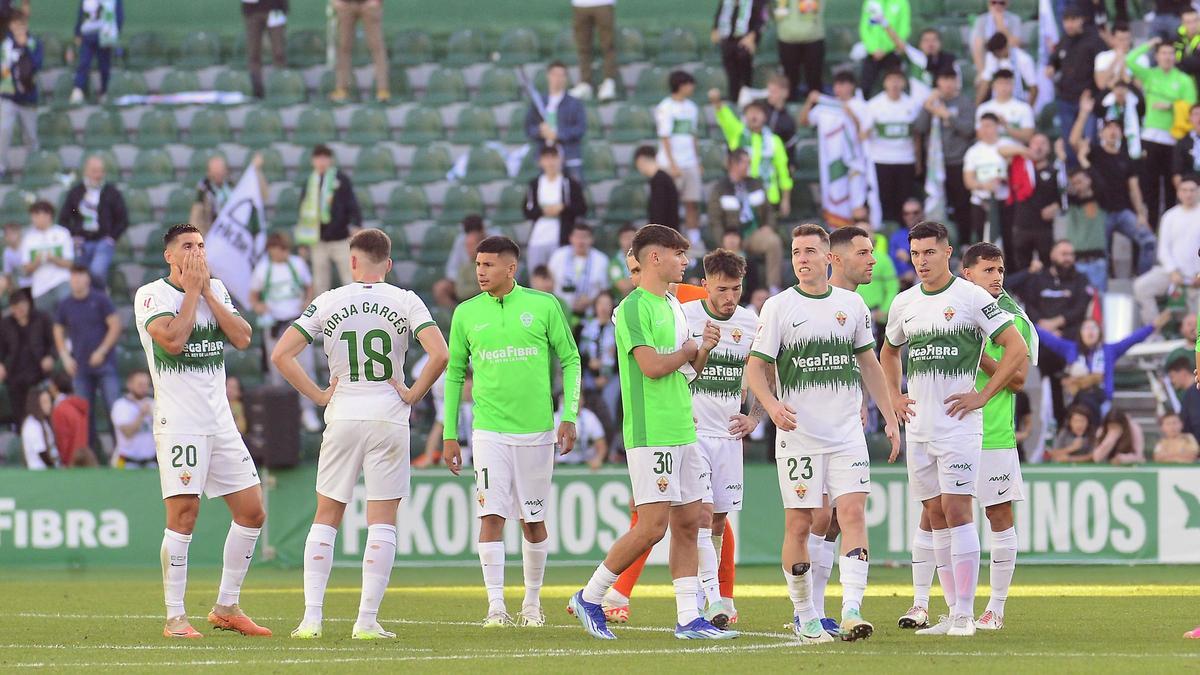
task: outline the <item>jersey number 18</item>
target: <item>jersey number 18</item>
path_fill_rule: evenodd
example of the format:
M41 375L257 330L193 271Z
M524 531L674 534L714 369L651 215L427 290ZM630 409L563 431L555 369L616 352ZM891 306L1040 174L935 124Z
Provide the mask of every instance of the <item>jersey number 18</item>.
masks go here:
M374 329L362 334L361 343L357 331L346 331L340 334L339 339L345 342L348 350L349 374L350 382L359 382L361 372L366 380L372 382L383 382L393 378L393 364L391 359L392 343L391 335L381 329ZM360 356L365 356L365 361L360 362Z

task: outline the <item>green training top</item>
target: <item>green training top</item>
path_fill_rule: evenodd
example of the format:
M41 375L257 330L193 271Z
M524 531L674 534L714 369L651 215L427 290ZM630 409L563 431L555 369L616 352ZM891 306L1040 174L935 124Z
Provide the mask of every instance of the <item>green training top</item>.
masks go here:
M1197 87L1192 77L1177 68L1165 72L1157 67L1147 67L1139 63L1140 57L1150 51L1152 43L1146 43L1132 50L1126 58L1126 64L1132 72L1142 83L1146 104L1146 110L1143 124L1143 128L1168 131L1172 128L1175 114L1173 108L1164 110L1155 109L1155 105L1161 103L1173 104L1177 101L1185 101L1190 104L1197 103Z
M983 408L983 449L1011 449L1016 447L1015 428L1015 393L1006 387L997 392ZM1024 339L1029 350L1028 358L1036 358L1037 344L1034 340L1036 336L1024 311L1006 292L1002 292L997 301L998 306L1013 315L1013 323ZM1003 357L1004 348L989 338L985 343L984 354L997 362ZM976 391L982 391L991 379L981 368L976 376Z
M559 358L563 372L564 402L562 419L566 422L576 422L580 387L580 355L557 296L515 285L513 290L501 299L485 292L460 304L452 316L449 346L449 360L446 375L443 440L456 440L459 406L468 360L473 372L474 429L509 434L543 433L554 428L554 404L551 379L551 350Z
M679 446L696 442L697 438L690 391L686 376L677 370L657 379L644 375L633 355L634 347L651 346L661 355L677 352L687 334L686 324L679 303L636 287L618 306L615 316L615 328L622 399L624 440L626 448Z

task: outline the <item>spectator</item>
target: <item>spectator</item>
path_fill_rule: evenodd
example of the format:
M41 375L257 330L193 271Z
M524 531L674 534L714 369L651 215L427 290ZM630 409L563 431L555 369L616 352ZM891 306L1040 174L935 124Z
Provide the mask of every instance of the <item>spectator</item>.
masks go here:
M1013 189L1013 216L1003 238L1004 258L1016 270L1028 268L1035 252L1042 264L1049 263L1053 236L1054 221L1060 212L1060 196L1057 173L1052 161L1050 139L1045 135L1039 133L1031 137L1029 158L1016 158L1013 164L1013 173L1021 179L1022 190Z
M747 151L740 148L729 153L727 160L727 172L710 188L707 208L710 230L714 240L719 240L726 230L733 229L741 232L747 253L765 256L765 282L772 291L781 287L784 245L775 228L775 215L764 192L762 181L749 175L751 159Z
M344 285L351 283L351 274L348 238L362 226L362 215L350 178L334 164L332 150L324 144L318 144L312 149L311 162L312 170L301 191L299 215L295 238L297 245L309 247L315 296L333 288L331 274L332 268L336 268L340 283Z
M991 99L979 105L976 112L977 119L988 113L995 115L1001 123L1001 135L1023 143L1029 143L1035 131L1035 121L1033 107L1023 100L1014 97L1014 79L1013 72L1007 69L1000 69L994 73L991 83Z
M862 61L861 78L861 85L864 95L870 96L880 73L900 69L902 64L894 49L893 39L888 35L887 28L891 28L901 42L907 42L911 33L911 10L908 0L868 0L862 4L859 26L859 36L868 56Z
M924 100L913 126L914 131L928 141L930 153L941 154L944 171L944 190L947 215L957 226L960 241L968 241L971 225L971 194L965 184L964 162L966 153L973 145L975 138L975 105L972 98L962 93L958 75L952 69L938 71L932 94ZM926 171L933 172L931 164L927 162ZM936 141L932 131L936 126L937 132ZM908 243L905 238L904 245L906 252Z
M892 235L889 241L889 253L902 289L912 285L916 280L915 270L911 261L908 233L910 229L918 223L926 220L925 213L921 201L913 196L904 202L901 213L901 226Z
M1034 420L1031 407L1030 399L1025 390L1016 392L1014 404L1014 415L1016 423L1015 433L1019 462L1025 463L1027 457L1024 443L1032 434L1034 427Z
M54 223L54 208L47 201L36 201L29 208L31 227L25 231L21 239L20 252L24 273L30 276L32 297L41 312L53 312L59 301L69 294L70 269L75 258L72 238L67 229Z
M69 295L58 304L54 316L53 334L55 346L65 370L74 380L74 389L88 404L90 411L87 428L91 438L95 440L97 427L96 417L110 409L120 395L120 386L115 348L122 332L122 322L107 294L92 287L87 269L76 265L71 270L69 278ZM96 406L95 399L97 393L103 394L104 406Z
M761 36L766 0L718 0L711 35L712 43L720 48L722 62L726 75L729 100L737 102L743 87L751 87L753 76L753 61Z
M1162 34L1175 35L1181 25L1181 16L1191 5L1190 0L1153 0L1153 19L1148 22L1151 34Z
M461 223L462 232L457 235L455 239L445 265L445 277L452 280L456 279L464 264L468 262L471 264L471 276L474 281L474 253L473 248L469 254L462 244L467 232L478 230L486 232L486 225L479 214L467 214Z
M113 465L117 468L151 468L157 466L153 432L154 400L151 393L151 383L149 374L144 371L135 371L126 376L126 393L113 404L111 414L116 441Z
M286 27L288 8L288 0L242 0L242 10L246 36L246 48L249 74L252 86L253 97L261 99L265 96L262 72L262 44L264 32L269 38L273 65L276 69L286 69Z
M524 205L524 214L533 224L524 256L528 270L533 270L549 261L552 253L567 242L569 233L573 230L576 219L587 214L587 205L581 184L570 176L563 174L563 160L557 149L552 146L542 146L539 151L539 163L541 174L529 182Z
M747 266L743 281L743 290L738 302L742 304L748 302L754 290L765 287L762 278L762 272L759 265ZM741 229L727 228L722 235L719 243L719 247L738 254L745 260L748 256L744 246L744 238Z
M616 98L616 80L619 75L615 43L615 0L570 0L573 7L573 29L580 71L580 82L571 92L574 97L580 100L588 100L592 97L593 63L593 30L598 34L603 64L604 78L597 92L597 97L602 103Z
M82 104L89 89L89 79L92 60L97 60L101 83L99 97L102 101L108 88L113 50L118 44L123 23L123 0L80 0L74 33L78 56L73 88L69 101L72 106Z
M1109 28L1109 15L1106 0L1079 0L1079 4L1086 13L1085 19L1089 25L1096 27L1099 33L1106 42L1111 42L1112 34ZM1127 25L1129 21L1128 0L1115 0L1115 11L1114 23L1123 23Z
M1009 161L1016 156L1028 156L1028 150L1011 139L1000 137L1000 120L995 114L985 113L980 118L976 129L977 141L964 155L963 166L963 178L965 186L971 190L971 217L966 239L960 238L959 245L964 247L980 241L990 241L1003 231L1002 222L1008 220L1002 212L998 223L992 212L994 208L999 211L1009 198Z
M556 463L564 465L586 465L593 471L601 468L608 456L608 445L604 428L596 414L582 404L578 411L576 424L577 438L573 449L566 454L557 454ZM561 401L560 408L555 414L554 423L556 429L561 420Z
M1200 103L1192 105L1189 111L1189 121L1190 131L1174 146L1172 166L1172 184L1177 190L1185 174L1200 173Z
M1097 432L1097 442L1093 451L1093 460L1097 463L1107 463L1117 466L1145 463L1144 437L1140 425L1134 423L1128 414L1118 409L1112 409L1104 418Z
M1127 65L1141 82L1145 96L1145 114L1142 124L1142 146L1145 163L1142 186L1142 194L1146 201L1150 226L1158 231L1160 213L1175 205L1176 197L1171 171L1176 139L1172 134L1176 103L1197 104L1197 91L1195 81L1189 76L1176 68L1176 53L1173 45L1156 37L1149 42L1133 50L1126 58ZM1139 56L1153 50L1156 68L1145 67L1139 61Z
M456 294L454 281L447 278L434 281L431 291L436 309L448 312L452 312L459 302Z
M86 400L74 394L74 384L70 375L63 371L54 371L47 385L53 402L50 420L54 435L54 443L59 452L61 464L66 467L80 466L85 467L97 466L98 462L95 454L89 446L89 438L95 436L89 432L90 406Z
M1085 24L1085 12L1072 4L1064 11L1063 20L1064 34L1055 48L1047 67L1047 75L1055 81L1055 98L1060 129L1069 129L1078 115L1078 103L1083 92L1094 87L1094 69L1096 56L1107 47L1095 30ZM1090 121L1085 129L1085 135L1090 138L1095 134L1095 123ZM1073 151L1068 151L1068 164L1073 167L1076 162Z
M822 91L825 56L825 30L824 19L825 3L811 0L784 0L776 3L774 14L777 24L778 52L779 60L790 86L787 100L794 101L802 100L809 91ZM799 85L803 74L804 86Z
M457 298L465 300L471 298L480 293L479 283L476 274L476 249L479 243L487 236L482 218L476 215L470 215L462 222L463 234L457 252L461 252L457 268L452 278L454 282L454 294Z
M1189 313L1195 313L1200 306L1200 248L1200 195L1198 189L1200 177L1190 174L1181 181L1178 192L1180 203L1163 214L1158 240L1158 264L1135 280L1133 288L1143 323L1150 323L1158 312L1157 297L1174 291L1185 292Z
M1076 266L1088 279L1091 286L1103 294L1107 287L1108 267L1106 225L1109 215L1099 204L1088 172L1078 167L1070 171L1068 188L1069 206L1066 213L1066 237L1073 245L1076 252Z
M1038 90L1037 75L1033 58L1021 48L1011 45L1003 33L996 33L989 39L984 60L984 68L979 73L976 84L978 101L982 102L989 96L988 85L992 83L1000 72L1007 71L1009 83L1008 95L1028 104L1037 101ZM994 89L990 96L997 97Z
M790 214L792 182L786 150L782 141L773 131L765 126L770 111L764 102L754 101L745 107L743 118L739 119L730 107L722 102L718 90L712 88L708 94L710 102L713 106L717 122L721 129L729 149L734 150L745 148L749 154L749 176L761 180L766 190L768 201L778 212L779 216L785 218Z
M534 144L534 152L544 147L560 148L566 173L579 183L583 183L582 166L582 141L587 131L586 109L580 100L567 92L568 76L567 68L562 62L554 61L547 68L547 91L544 96L538 91L538 99L531 102L525 117L525 129L527 138Z
M436 465L441 461L442 433L444 429L445 378L444 372L435 382L429 391L434 413L433 423L430 428L422 455L412 460L412 468L424 468ZM414 381L418 378L430 361L426 352L412 365L412 377Z
M228 376L226 380L226 393L235 425L240 435L245 435L248 429L248 422L245 413L242 385L239 378L235 376Z
M764 288L760 288L753 292L748 306L750 309L754 310L757 315L761 315L762 308L766 302L772 295L768 289Z
M689 234L699 232L699 204L703 179L697 134L699 130L699 109L690 98L694 93L696 80L688 73L677 69L669 75L670 95L662 100L655 109L655 115L659 147L656 160L659 167L663 167L673 179L684 208L686 229ZM675 228L678 229L678 205L676 204ZM667 224L651 219L652 223Z
M115 183L107 182L104 161L97 155L87 157L84 165L82 181L76 184L67 192L60 210L60 223L68 229L75 240L77 261L88 267L92 277L92 283L98 288L105 288L117 241L125 232L129 225L126 204L122 193Z
M4 238L2 279L0 279L0 294L6 301L9 294L13 291L20 288L30 288L32 281L28 274L24 270L24 262L21 256L20 245L23 233L21 226L15 222L4 223Z
M1051 249L1049 265L1039 265L1037 272L1013 275L1010 280L1015 292L1024 299L1027 313L1037 327L1069 340L1077 339L1092 298L1086 277L1077 270L1074 245L1067 239L1056 241ZM1046 360L1040 357L1047 351L1042 349L1039 356L1039 365Z
M1194 464L1200 456L1200 445L1192 434L1183 431L1183 423L1179 415L1173 412L1169 412L1159 417L1160 438L1156 444L1153 453L1153 461L1157 463L1167 463Z
M10 16L10 32L0 40L0 178L6 173L14 127L19 123L30 151L36 151L39 147L37 125L38 88L36 79L43 63L43 43L35 37L29 35L27 15L16 9Z
M28 415L22 415L21 438L24 451L26 466L31 470L42 470L60 467L60 461L50 420L53 402L50 394L45 388L35 388L23 393L25 396L22 410L29 410Z
M608 266L608 272L610 284L610 290L614 299L618 300L624 297L633 290L634 285L630 277L630 272L627 260L627 256L631 248L636 229L632 224L626 223L618 231L618 250L612 253Z
M1160 329L1170 318L1170 312L1162 312L1155 320L1153 324L1139 328L1122 340L1105 344L1100 326L1094 319L1088 319L1083 322L1077 340L1067 340L1037 325L1036 329L1042 344L1060 356L1067 364L1063 385L1066 392L1073 395L1072 405L1083 404L1099 415L1106 414L1112 402L1116 364L1127 351Z
M386 104L390 99L390 91L387 56L382 29L382 0L331 0L337 19L337 45L335 67L336 85L329 98L337 104L347 100L350 87L354 85L352 69L352 58L354 46L358 40L355 29L355 23L361 21L365 40L373 62L377 102Z
M603 253L593 248L594 240L592 228L584 223L577 221L569 237L569 244L558 249L551 255L547 266L555 281L554 294L568 306L575 315L582 317L588 312L597 294L604 291L608 282L607 273L608 259Z
M1124 23L1118 23L1114 25L1112 34L1111 49L1099 53L1094 60L1094 78L1096 90L1100 92L1107 92L1112 90L1118 82L1133 83L1133 74L1126 64L1126 58L1132 47L1133 39L1129 25ZM1144 66L1149 66L1148 60L1145 60Z
M895 222L900 220L902 203L915 191L917 145L912 130L920 105L903 92L907 77L899 70L891 70L884 75L883 91L868 101L866 118L861 120L860 134L865 143L867 155L874 164L881 203L883 220Z
M270 356L282 335L302 313L315 297L313 280L308 266L300 256L293 254L288 236L281 232L273 232L267 237L266 254L252 270L250 285L250 298L253 308L261 323L263 338L263 355L268 382L274 386L282 386L287 383L270 362ZM307 397L300 397L302 427L311 433L320 432L321 426L314 405ZM316 379L314 350L305 350L296 358L311 378Z
M1165 406L1161 410L1180 413L1184 410L1183 403L1186 398L1188 391L1196 389L1196 382L1194 373L1195 365L1194 361L1190 356L1195 352L1189 348L1181 348L1168 355L1166 370L1166 376L1160 380L1165 386L1166 397ZM1175 357L1176 352L1181 355Z
M866 232L873 245L873 257L875 261L873 268L871 282L858 286L857 291L871 312L876 326L885 325L890 306L899 292L899 285L895 269L888 252L888 240L884 235L874 232L869 221L863 220L853 224Z
M1020 17L1015 13L1008 10L1008 0L989 0L987 11L975 18L970 35L970 44L971 52L977 71L983 71L985 66L985 51L989 40L997 34L1003 35L1009 45L1019 46L1021 42L1022 24Z
M679 213L680 194L676 183L668 173L661 168L657 161L655 149L647 144L636 149L634 158L636 170L648 180L649 190L649 198L647 204L647 222L666 226L680 230ZM699 239L698 232L689 230L688 233L692 241Z
M958 73L954 54L942 50L941 36L936 28L927 28L922 31L918 39L918 47L914 48L899 37L893 28L889 26L885 29L895 48L895 52L905 64L904 69L908 75L909 94L914 100L922 103L927 100L935 84L937 74L945 70Z
M530 287L535 290L554 295L556 283L554 278L546 265L543 264L533 268L530 277ZM556 296L564 313L568 320L568 325L574 329L578 324L578 317L573 313L572 309L567 302L557 295Z
M779 73L775 73L768 77L765 102L769 110L766 125L783 142L791 164L796 143L800 139L796 137L797 125L792 113L788 109L788 92L792 89L786 76Z
M1047 457L1051 462L1062 463L1080 463L1093 461L1092 454L1094 443L1095 431L1092 411L1083 406L1072 406L1067 415L1067 422L1060 430L1055 440L1053 449L1047 451Z
M1187 7L1180 15L1181 25L1174 34L1174 45L1180 70L1193 77L1200 76L1200 15L1193 4Z
M207 161L205 177L197 184L197 191L195 199L190 210L189 222L198 228L204 236L220 214L234 188L229 178L228 166L223 155L214 153ZM260 152L253 155L252 164L257 171L260 192L264 196L268 194L268 184L262 170L264 160Z
M602 403L601 415L612 429L619 425L620 401L620 383L617 370L615 327L613 321L615 300L609 292L600 292L595 297L590 315L581 324L578 343L582 364L582 385L584 393L599 396Z
M30 0L0 0L0 35L6 35L9 30L9 23L12 14L16 11L20 11L28 18L31 7Z

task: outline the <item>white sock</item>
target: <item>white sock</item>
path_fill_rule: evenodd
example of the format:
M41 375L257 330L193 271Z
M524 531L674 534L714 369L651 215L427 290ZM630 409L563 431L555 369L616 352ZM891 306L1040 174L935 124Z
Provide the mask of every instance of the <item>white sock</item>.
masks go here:
M702 592L702 597L697 597L697 603L700 604L706 601L712 606L720 601L717 551L712 540L711 529L701 527L698 531L697 539L698 545L698 571L699 587Z
M978 580L980 560L980 544L978 534L973 523L968 523L950 529L953 573L956 584L957 614L974 616L973 606Z
M304 570L303 574L305 605L304 622L319 622L323 620L323 599L332 567L337 529L331 526L319 524L313 524L306 540L304 552Z
M736 613L736 609L733 598L727 598L723 597L722 600L725 605L726 609L731 613Z
M388 586L394 563L397 541L397 531L395 525L381 524L373 524L368 526L368 533L362 568L362 590L357 625L365 628L376 625L379 608Z
M217 604L225 606L234 605L239 602L240 590L249 568L252 557L260 532L260 528L249 528L241 526L235 522L231 522L224 548L222 577L220 583Z
M808 545L810 558L812 561L811 578L813 606L819 617L824 618L826 614L825 609L825 595L828 583L832 573L835 543L826 541L824 535L818 535L810 533Z
M793 574L791 570L785 568L783 572L787 583L789 595L794 607L794 614L803 623L811 620L820 618L817 613L812 603L812 594L809 569L809 563L802 563L804 570L802 574Z
M606 605L610 605L615 607L628 606L630 603L630 599L626 596L618 591L614 588L610 588L603 596L603 603Z
M496 611L506 611L504 597L504 575L505 553L503 540L494 542L479 542L478 547L478 554L480 559L484 582L489 604L489 612Z
M986 609L1003 616L1007 597L1015 569L1016 559L1018 551L1018 542L1015 528L1010 528L1004 531L992 533L990 575L991 595Z
M848 609L860 610L867 583L869 564L867 560L862 560L857 557L841 556L838 559L840 580L843 587L843 599L842 608L843 616Z
M914 535L912 554L912 574L914 593L914 605L928 610L931 585L936 567L936 562L934 550L934 537L931 531L922 530L918 528Z
M160 551L160 559L163 571L164 597L168 619L186 615L184 600L187 580L188 548L193 535L180 533L164 528L164 536Z
M934 554L937 574L949 612L953 614L956 608L957 594L951 552L951 538L950 529L933 530Z
M582 595L582 599L587 602L597 604L602 603L605 595L618 578L618 574L611 571L603 564L599 565L583 590ZM626 597L626 605L629 601Z
M683 627L689 624L700 616L696 606L696 596L698 584L698 577L693 576L673 579L674 592L677 606L677 623Z
M522 558L525 592L523 606L540 606L540 593L543 583L548 551L548 539L535 543L522 539Z

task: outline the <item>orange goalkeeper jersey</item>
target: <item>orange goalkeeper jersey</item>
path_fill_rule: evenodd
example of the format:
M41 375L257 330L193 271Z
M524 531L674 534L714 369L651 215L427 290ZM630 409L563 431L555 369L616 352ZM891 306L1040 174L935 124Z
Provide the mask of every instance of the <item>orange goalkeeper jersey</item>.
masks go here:
M677 286L675 293L677 300L682 304L693 301L702 299L707 297L707 291L701 286L679 283Z

